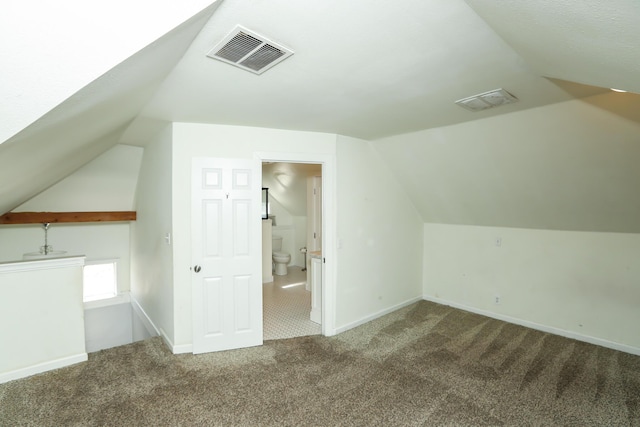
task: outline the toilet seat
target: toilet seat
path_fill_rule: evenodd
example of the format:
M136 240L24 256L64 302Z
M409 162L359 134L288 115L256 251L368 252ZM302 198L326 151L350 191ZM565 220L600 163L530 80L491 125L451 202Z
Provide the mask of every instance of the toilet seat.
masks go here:
M290 256L288 253L284 252L275 251L277 252L273 252L273 257L276 258L281 258L290 257Z

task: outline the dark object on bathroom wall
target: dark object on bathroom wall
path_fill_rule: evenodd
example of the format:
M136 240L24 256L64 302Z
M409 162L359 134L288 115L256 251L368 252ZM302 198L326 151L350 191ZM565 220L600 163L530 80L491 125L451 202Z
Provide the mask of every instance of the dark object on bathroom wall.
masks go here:
M269 213L268 188L263 187L262 190L262 219L265 220L269 218Z

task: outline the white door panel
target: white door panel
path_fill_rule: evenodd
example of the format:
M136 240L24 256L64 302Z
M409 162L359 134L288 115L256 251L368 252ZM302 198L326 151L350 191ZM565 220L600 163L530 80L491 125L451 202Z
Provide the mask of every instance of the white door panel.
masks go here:
M200 272L192 272L193 330L193 353L200 353L252 346L262 344L261 216L260 212L261 188L260 165L256 161L241 159L198 158L193 160L192 171L193 176L192 197L192 250L193 266L200 266Z

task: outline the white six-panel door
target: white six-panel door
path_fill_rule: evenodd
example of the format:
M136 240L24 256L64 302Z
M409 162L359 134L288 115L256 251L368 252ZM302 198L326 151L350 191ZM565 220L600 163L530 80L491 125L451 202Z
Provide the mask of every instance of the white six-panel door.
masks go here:
M192 292L193 329L193 353L200 353L261 345L263 340L262 311L261 230L261 173L259 161L244 159L194 158L192 165Z

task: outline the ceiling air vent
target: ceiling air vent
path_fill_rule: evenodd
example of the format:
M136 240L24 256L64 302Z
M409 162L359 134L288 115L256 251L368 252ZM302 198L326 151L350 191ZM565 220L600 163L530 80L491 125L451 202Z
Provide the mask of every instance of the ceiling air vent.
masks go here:
M465 98L455 101L455 103L471 111L479 111L507 104L516 102L518 99L502 88Z
M207 54L208 57L222 61L246 70L256 74L260 74L292 55L293 51L283 46L266 39L266 38L240 26L238 26L229 34Z

